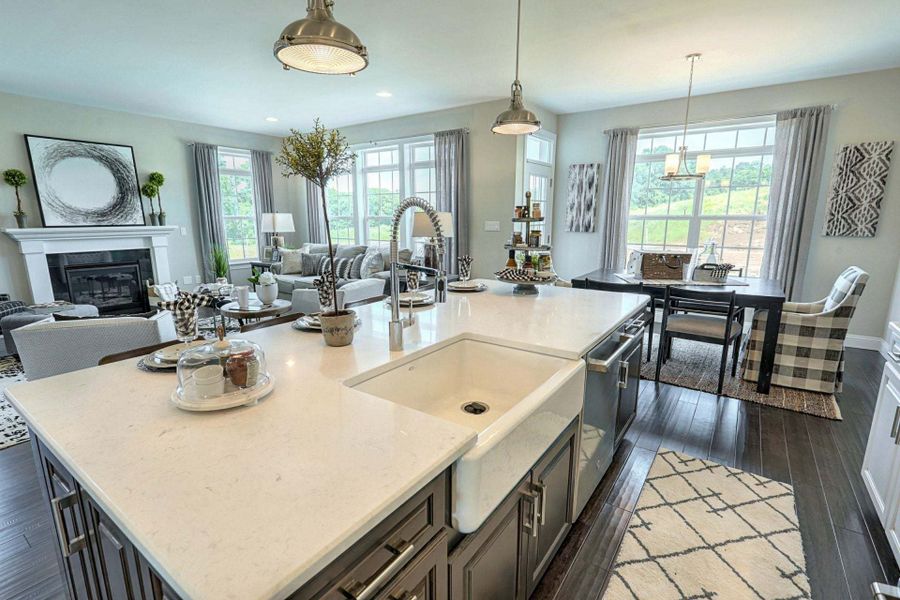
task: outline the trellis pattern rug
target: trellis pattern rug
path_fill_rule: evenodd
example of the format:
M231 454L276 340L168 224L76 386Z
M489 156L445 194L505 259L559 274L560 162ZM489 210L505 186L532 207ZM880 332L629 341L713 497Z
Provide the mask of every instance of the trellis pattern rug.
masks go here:
M687 599L811 599L805 559L792 486L661 448L655 459L615 560L604 600Z
M740 363L736 377L731 377L731 350L729 350L728 364L723 386L722 396L744 400L835 420L842 420L841 412L834 395L771 385L769 395L756 392L756 383L742 380ZM716 394L721 353L721 346L675 338L671 357L663 366L660 376L660 382ZM659 337L653 336L654 350L650 361L642 363L641 378L655 381L656 355Z
M26 380L25 379L21 364L14 356L0 357L0 450L29 440L29 433L24 421L9 403L5 395L5 389L12 384Z

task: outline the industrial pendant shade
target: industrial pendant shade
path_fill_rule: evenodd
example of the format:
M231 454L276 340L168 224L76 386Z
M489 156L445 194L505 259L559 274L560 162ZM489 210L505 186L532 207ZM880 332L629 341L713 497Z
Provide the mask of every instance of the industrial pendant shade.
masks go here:
M697 155L694 173L690 171L687 164L687 148L686 144L694 68L695 63L700 59L701 53L692 53L685 57L691 64L688 92L682 141L677 153L671 153L666 155L664 167L664 175L659 178L664 181L670 181L696 179L703 179L710 168L711 156L707 154Z
M531 134L541 129L541 122L533 112L525 108L522 92L522 86L519 80L519 68L521 25L521 10L522 0L518 0L517 19L516 54L516 68L515 79L511 87L511 95L509 108L498 115L491 130L497 134L516 135Z
M308 0L307 17L287 25L274 45L274 55L286 70L293 69L322 74L353 74L368 67L368 56L367 49L353 31L335 20L332 12L333 0Z

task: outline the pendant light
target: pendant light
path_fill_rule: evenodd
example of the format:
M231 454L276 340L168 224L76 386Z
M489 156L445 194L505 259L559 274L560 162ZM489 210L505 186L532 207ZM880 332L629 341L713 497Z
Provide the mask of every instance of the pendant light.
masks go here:
M664 175L660 179L666 181L697 179L703 179L710 168L711 155L705 154L697 156L695 171L693 173L688 169L686 157L687 148L686 144L694 68L695 63L700 59L701 54L693 53L684 57L691 63L689 83L684 126L682 138L682 145L678 148L678 152L667 154L664 167Z
M530 134L540 130L541 124L536 115L525 108L522 93L522 86L519 80L519 67L521 24L521 14L522 0L518 0L516 48L516 68L515 79L511 87L511 96L509 108L498 115L492 128L493 132L497 134L516 135Z
M323 74L354 74L368 67L368 58L367 49L353 31L335 20L332 12L333 0L308 0L307 17L287 25L274 45L274 54L285 70L295 69L308 72Z

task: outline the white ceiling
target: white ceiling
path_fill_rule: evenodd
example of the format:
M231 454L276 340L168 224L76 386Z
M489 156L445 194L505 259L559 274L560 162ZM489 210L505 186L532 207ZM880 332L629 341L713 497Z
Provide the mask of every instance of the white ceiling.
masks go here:
M502 98L507 94L514 68L515 0L336 0L335 16L355 31L369 48L371 66L354 78L284 72L271 54L272 43L287 23L305 15L305 0L76 0L4 1L0 23L0 91L277 135L288 127L307 128L317 115L329 126L341 126ZM695 90L701 94L900 66L900 0L525 0L522 77L526 98L555 112L563 113L684 96L688 69L682 56L696 50L705 54L697 67ZM392 98L375 97L379 90L390 90ZM280 118L278 124L265 122L267 115Z

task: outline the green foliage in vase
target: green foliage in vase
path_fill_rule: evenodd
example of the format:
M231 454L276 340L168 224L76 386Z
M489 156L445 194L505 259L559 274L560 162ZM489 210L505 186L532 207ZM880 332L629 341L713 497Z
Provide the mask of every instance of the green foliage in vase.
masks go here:
M155 211L153 203L153 199L158 193L158 187L151 182L146 182L140 189L142 195L148 198L150 205L151 211L152 215Z
M226 277L228 273L228 269L229 265L228 260L228 256L225 250L220 246L217 245L212 247L211 251L211 255L214 274L215 278Z
M3 179L5 183L15 188L17 207L13 214L17 216L24 216L25 214L22 208L21 199L19 192L19 188L27 184L27 177L21 170L15 169L8 169L3 172Z
M259 277L261 273L261 270L257 270L254 266L251 270L251 275L248 279L248 282L254 285L254 286L259 284Z
M162 209L160 191L165 182L165 178L163 174L159 172L151 172L148 176L148 182L156 186L156 195L157 201L161 215L165 215L164 209Z
M328 246L329 263L334 266L334 249L331 238L331 229L328 214L326 198L326 186L334 178L352 171L357 156L350 149L347 139L336 129L332 130L325 128L317 118L312 130L304 133L291 129L291 134L282 140L282 148L275 160L282 168L283 177L302 176L319 187ZM329 292L333 301L331 305L336 312L337 302L336 287L330 277Z

